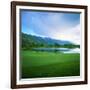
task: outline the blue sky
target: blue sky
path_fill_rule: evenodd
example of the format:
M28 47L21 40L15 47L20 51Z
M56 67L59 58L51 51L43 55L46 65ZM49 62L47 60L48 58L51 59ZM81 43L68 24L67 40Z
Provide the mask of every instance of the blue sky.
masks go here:
M21 10L21 30L24 34L25 33L38 36L44 37L48 37L61 40L67 40L77 44L80 44L80 14L78 13L64 13L58 12L60 13L53 12L55 13L51 12L47 12L35 11L31 11Z

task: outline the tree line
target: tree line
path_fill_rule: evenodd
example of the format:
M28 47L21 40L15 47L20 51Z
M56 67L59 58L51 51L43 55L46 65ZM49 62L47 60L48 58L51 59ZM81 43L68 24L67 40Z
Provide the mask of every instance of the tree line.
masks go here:
M27 35L22 33L21 44L22 49L29 49L42 47L47 48L61 48L59 47L64 48L80 48L80 45L70 44L62 44L64 45L56 43L52 44L45 43L41 41L37 42L37 38L31 37L33 36Z

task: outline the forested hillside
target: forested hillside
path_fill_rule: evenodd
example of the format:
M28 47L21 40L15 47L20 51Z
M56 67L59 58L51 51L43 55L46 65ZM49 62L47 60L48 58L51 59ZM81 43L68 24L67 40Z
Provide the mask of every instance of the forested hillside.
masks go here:
M23 33L21 33L21 44L23 49L30 49L36 47L65 47L69 48L80 47L80 45L75 45L72 43L68 41L60 40L53 39L49 38L45 37L47 38L43 37L35 36Z

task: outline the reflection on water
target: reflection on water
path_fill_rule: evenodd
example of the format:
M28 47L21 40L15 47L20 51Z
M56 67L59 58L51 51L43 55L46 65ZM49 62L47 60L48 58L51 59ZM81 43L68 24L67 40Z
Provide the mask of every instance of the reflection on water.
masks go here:
M43 51L52 52L56 52L69 53L80 53L80 48L34 48L31 50L36 51Z
M72 48L74 49L70 49L69 51L65 51L62 53L80 53L80 48Z

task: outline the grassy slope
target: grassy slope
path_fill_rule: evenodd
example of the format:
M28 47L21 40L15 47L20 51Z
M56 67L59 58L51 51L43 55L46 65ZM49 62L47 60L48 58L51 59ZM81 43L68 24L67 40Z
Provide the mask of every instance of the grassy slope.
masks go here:
M78 76L80 73L80 55L78 54L65 54L46 52L42 52L26 51L22 51L21 53L22 71L22 78L30 78L45 77L53 77L68 76Z

